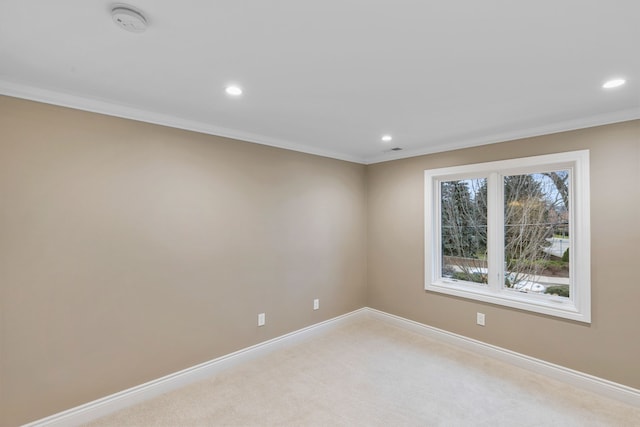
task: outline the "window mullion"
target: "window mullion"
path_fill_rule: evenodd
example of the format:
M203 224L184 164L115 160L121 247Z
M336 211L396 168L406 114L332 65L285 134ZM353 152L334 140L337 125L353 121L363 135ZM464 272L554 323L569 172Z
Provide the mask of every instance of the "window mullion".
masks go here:
M501 177L498 173L492 172L487 179L487 244L488 248L487 252L488 264L488 284L491 289L497 291L501 289L504 282L504 252L503 248L504 240L504 222L503 195Z
M590 323L590 318L589 153L585 150L517 159L425 170L425 290ZM555 236L556 231L566 230L568 221L570 263L567 287L566 264L561 264L562 271L554 271L557 265L547 262L550 256L562 256L566 237ZM486 264L480 254L486 245ZM508 288L505 284L507 279L511 282Z
M433 281L440 280L442 276L442 255L441 251L442 243L441 233L442 235L441 222L441 199L440 180L435 179L429 184L431 185L432 199L434 203L434 208L430 213L434 216L429 219L435 232L432 237L432 246L431 246L433 261L432 275L429 279Z

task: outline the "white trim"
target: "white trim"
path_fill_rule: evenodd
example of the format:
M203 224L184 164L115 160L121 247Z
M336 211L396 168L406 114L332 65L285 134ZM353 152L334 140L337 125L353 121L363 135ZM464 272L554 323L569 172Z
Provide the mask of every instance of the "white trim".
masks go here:
M589 150L579 150L536 156L424 170L425 182L425 290L559 317L586 323L591 323L590 288L590 248L589 155ZM561 169L569 170L571 175L569 187L570 203L570 234L571 244L570 281L571 287L570 298L563 298L516 292L504 289L504 246L503 223L502 177L511 174L534 173ZM465 179L482 178L487 180L488 232L488 284L481 286L467 282L450 280L443 277L441 271L442 261L440 235L440 182Z
M364 164L373 164L455 150L499 143L540 136L583 129L640 119L640 108L632 108L624 110L587 117L573 120L563 121L541 126L468 138L454 138L436 142L427 147L390 152L363 159Z
M566 383L573 386L636 406L640 406L640 390L610 381L492 345L371 308L365 307L351 312L215 359L76 407L24 425L26 427L78 426L167 392L207 378L213 375L238 364L249 361L283 347L295 344L315 335L351 321L367 316L383 321L409 331L471 351L476 354L481 354Z
M97 99L40 88L0 79L0 94L64 107L76 109L122 118L165 126L243 141L325 157L357 163L364 163L362 159L356 156L320 149L285 140L232 129L142 109L117 103L113 101L104 99Z
M0 78L0 94L55 105L181 129L230 138L310 154L367 165L436 153L533 137L640 119L640 108L634 108L582 118L563 121L541 126L468 138L460 138L455 136L448 140L432 142L425 141L426 147L397 152L390 152L370 157L364 157L320 149L285 140L240 131L141 109L116 103L110 100L103 100L46 89Z
M321 332L327 331L355 318L366 311L365 307L357 310L298 330L191 367L93 401L24 425L23 427L30 427L77 426L165 393L205 379L224 370L272 352L278 349L298 343Z
M552 378L578 388L585 390L638 407L640 407L640 390L542 360L450 332L371 308L367 308L366 314L374 318L385 321L399 327L419 334L426 337L439 340L463 349L470 350L475 354L479 354L493 358L541 375Z

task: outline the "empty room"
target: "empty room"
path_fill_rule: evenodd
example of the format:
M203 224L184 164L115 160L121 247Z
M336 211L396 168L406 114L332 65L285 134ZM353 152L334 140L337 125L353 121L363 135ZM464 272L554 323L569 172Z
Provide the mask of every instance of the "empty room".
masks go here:
M640 261L640 3L636 1L335 1L165 1L3 0L0 4L0 426L640 426L640 274L634 263Z

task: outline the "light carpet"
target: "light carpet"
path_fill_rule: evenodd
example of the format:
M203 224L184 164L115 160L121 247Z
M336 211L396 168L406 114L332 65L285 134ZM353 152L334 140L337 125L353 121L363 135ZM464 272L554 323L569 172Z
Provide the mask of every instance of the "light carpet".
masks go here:
M93 427L122 426L484 426L581 426L640 426L640 409L568 385L487 357L478 355L371 318L359 318L284 349L279 349L256 360L233 367L208 379L171 392L97 420L87 425Z

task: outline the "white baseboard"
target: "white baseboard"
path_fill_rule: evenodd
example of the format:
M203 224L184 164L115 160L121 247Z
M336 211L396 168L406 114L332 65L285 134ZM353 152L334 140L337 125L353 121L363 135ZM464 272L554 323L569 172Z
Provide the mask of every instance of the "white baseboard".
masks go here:
M626 386L482 342L377 310L369 308L363 308L290 333L186 369L146 383L24 425L23 427L40 427L77 426L173 390L204 379L233 366L256 358L283 347L292 345L318 333L326 331L352 320L369 316L434 339L487 356L604 396L640 407L640 390Z
M63 427L77 426L94 420L109 414L176 389L205 379L217 373L241 363L249 361L281 348L295 344L316 334L329 330L365 314L367 308L363 308L272 339L194 366L160 378L93 401L24 425L23 427Z
M373 309L367 308L366 313L371 316L427 337L439 340L471 351L476 354L481 354L557 380L588 391L632 405L640 407L640 390L597 377L499 347L423 324L384 312Z

